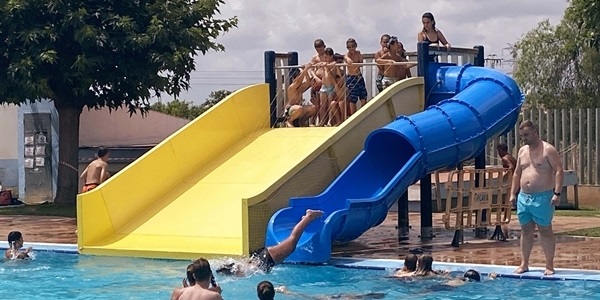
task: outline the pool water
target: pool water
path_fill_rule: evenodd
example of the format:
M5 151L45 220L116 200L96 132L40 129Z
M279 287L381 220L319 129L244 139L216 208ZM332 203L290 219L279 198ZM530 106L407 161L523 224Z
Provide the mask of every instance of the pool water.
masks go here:
M408 295L422 299L591 299L600 299L600 281L577 281L573 280L559 281L498 278L451 288L442 285L442 280L419 280L409 282L388 278L392 270L374 270L343 268L328 266L301 266L283 265L275 267L271 274L256 273L246 277L225 277L217 275L216 279L222 286L224 299L256 299L256 284L263 280L269 280L277 286L284 285L292 292L313 296L322 296L314 299L329 299L325 296L344 294L385 293L384 299L399 299ZM161 260L89 256L37 251L33 260L21 261L6 261L0 264L0 299L116 299L169 299L172 290L180 285L189 261ZM299 295L277 295L275 299L310 299ZM211 261L213 267L219 262Z

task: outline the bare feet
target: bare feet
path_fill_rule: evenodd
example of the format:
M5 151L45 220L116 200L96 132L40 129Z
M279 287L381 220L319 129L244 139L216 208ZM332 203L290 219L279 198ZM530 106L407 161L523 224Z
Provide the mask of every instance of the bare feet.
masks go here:
M305 217L309 218L309 219L313 220L323 215L323 211L319 210L306 209Z
M544 272L544 275L554 275L555 273L554 269L552 268L546 268Z
M529 271L529 270L527 266L521 266L517 268L514 272L514 273L519 274L521 274Z

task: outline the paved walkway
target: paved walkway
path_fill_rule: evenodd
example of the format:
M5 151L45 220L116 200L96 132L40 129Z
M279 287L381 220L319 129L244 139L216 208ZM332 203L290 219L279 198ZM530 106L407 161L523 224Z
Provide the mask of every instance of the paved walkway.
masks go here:
M397 236L397 216L396 212L390 212L386 220L379 226L371 229L354 241L345 245L338 245L334 247L333 255L339 257L352 257L401 259L413 248L431 249L436 261L467 263L477 263L503 265L519 265L520 250L518 238L519 228L515 219L509 226L510 238L507 242L494 241L485 239L475 239L472 230L465 230L464 237L464 244L457 248L449 246L454 232L445 230L441 218L442 214L434 214L434 233L436 237L432 241L421 242L419 237L420 231L420 215L416 213L410 213L410 220L412 228L410 232L410 240L399 242ZM76 220L71 218L26 216L0 216L0 240L5 240L8 233L14 229L23 232L26 242L76 243L75 231L76 227ZM600 238L567 237L558 235L557 240L557 253L555 261L555 267L600 270ZM561 232L590 227L600 226L600 218L566 217L555 217L554 222L555 231ZM544 257L539 240L536 240L531 260L531 266L544 266Z

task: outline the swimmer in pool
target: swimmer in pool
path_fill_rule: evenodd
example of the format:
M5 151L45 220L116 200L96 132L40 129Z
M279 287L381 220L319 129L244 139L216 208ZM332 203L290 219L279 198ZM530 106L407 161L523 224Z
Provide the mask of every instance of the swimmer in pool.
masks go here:
M5 254L5 258L10 259L24 259L29 258L29 254L33 248L29 247L24 250L20 250L23 246L24 241L21 232L17 231L13 231L8 234L7 238L9 245L9 249L6 250Z

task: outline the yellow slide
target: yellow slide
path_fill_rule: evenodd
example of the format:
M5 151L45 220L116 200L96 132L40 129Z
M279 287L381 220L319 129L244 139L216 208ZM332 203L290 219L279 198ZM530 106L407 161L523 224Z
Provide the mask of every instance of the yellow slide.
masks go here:
M233 256L246 255L264 245L266 226L271 214L288 205L289 197L320 194L363 148L364 141L369 132L390 122L398 115L413 114L423 109L423 78L413 78L399 82L374 98L339 127L281 128L271 129L269 122L269 96L267 83L250 86L236 92L172 135L96 189L78 196L77 209L78 247L81 254L187 259L200 257Z

